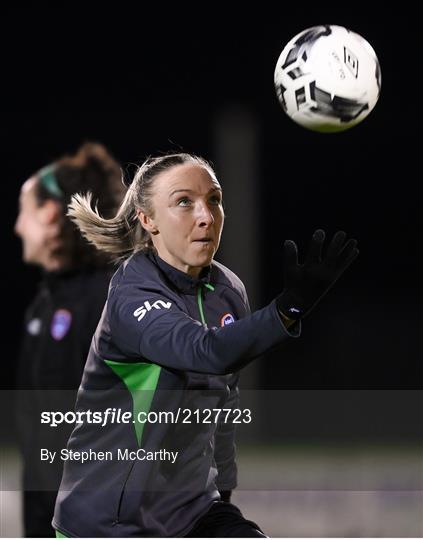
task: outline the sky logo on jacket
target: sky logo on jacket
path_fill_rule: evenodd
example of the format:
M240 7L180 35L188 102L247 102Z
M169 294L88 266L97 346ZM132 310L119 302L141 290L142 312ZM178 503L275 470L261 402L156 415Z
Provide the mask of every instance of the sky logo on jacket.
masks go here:
M147 312L153 309L162 309L160 308L170 309L172 302L166 302L162 300L158 300L151 304L147 299L144 304L135 310L133 314L140 322L143 319Z
M59 341L65 337L68 332L71 325L72 320L72 316L71 312L65 309L59 309L54 313L51 324L50 329L52 337L56 340Z

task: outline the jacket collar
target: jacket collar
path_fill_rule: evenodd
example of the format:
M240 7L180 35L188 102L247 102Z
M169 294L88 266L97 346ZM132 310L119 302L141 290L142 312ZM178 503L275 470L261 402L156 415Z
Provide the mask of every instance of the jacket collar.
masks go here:
M166 277L177 289L186 294L197 294L198 288L199 286L209 284L211 275L211 265L202 269L198 278L194 278L188 274L177 269L161 259L157 253L153 251L148 251L147 256L160 270Z

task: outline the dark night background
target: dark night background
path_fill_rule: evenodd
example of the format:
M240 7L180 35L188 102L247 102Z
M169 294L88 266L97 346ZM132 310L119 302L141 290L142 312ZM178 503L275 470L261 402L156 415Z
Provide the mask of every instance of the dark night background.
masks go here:
M12 389L24 309L34 295L40 272L21 263L21 245L13 230L21 185L32 173L90 139L105 143L129 177L148 155L181 150L198 153L213 162L224 191L226 221L221 248L216 258L234 270L245 283L255 310L268 302L282 290L282 246L285 238L296 240L302 255L315 228L324 228L329 235L342 228L358 240L361 255L304 323L302 337L246 367L242 379L241 405L253 409L253 423L240 427L237 437L240 484L234 495L235 503L273 537L417 537L422 535L422 391L423 386L421 292L422 245L421 222L421 27L417 9L405 1L388 8L387 3L328 2L312 3L211 3L150 3L135 1L115 3L35 2L25 6L3 2L0 19L0 40L3 243L2 248L2 353L0 389ZM374 47L381 65L382 89L379 101L365 122L341 134L317 134L296 125L285 115L276 98L273 81L275 64L284 45L303 29L320 24L340 24L362 35ZM20 460L15 444L13 405L15 392L1 391L0 396L0 466L2 470L0 536L12 537L21 535Z
M385 7L372 13L352 5L319 9L268 7L260 14L251 9L230 17L222 8L199 4L170 13L163 5L162 13L148 14L144 5L133 2L109 8L48 4L4 9L1 26L2 119L0 129L3 152L3 345L2 387L13 387L14 361L23 311L34 291L39 271L22 265L20 241L12 234L20 186L33 172L88 139L104 142L127 171L150 154L179 148L201 154L215 163L218 174L222 167L216 154L215 119L224 111L239 108L248 112L257 128L257 196L254 213L244 215L257 229L256 245L260 263L260 279L255 308L271 300L282 289L281 248L284 238L296 239L303 254L312 231L320 226L332 234L340 227L359 240L360 256L303 326L303 337L259 364L257 388L414 389L422 387L420 291L421 263L421 233L416 219L421 210L419 156L415 149L421 113L416 110L420 59L416 59L417 37L410 29L416 13ZM273 88L273 70L283 46L297 33L308 27L324 23L344 25L368 39L378 55L382 72L382 93L376 108L362 124L342 134L324 135L306 131L285 117ZM243 179L239 178L239 206L243 204ZM242 267L233 269L244 279ZM225 191L225 177L220 178Z

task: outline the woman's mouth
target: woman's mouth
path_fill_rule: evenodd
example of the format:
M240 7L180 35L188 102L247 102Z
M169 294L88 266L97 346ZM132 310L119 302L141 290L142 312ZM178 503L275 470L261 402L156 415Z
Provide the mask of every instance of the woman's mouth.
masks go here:
M207 243L212 241L213 240L209 237L205 237L203 238L202 238L194 240L194 242L200 242Z

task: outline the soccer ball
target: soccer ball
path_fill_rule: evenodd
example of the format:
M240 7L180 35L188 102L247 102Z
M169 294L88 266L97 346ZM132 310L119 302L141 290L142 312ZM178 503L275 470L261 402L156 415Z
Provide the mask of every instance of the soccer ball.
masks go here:
M322 25L309 28L296 35L283 49L276 64L274 78L277 95L282 107L290 118L302 126L311 130L322 132L339 132L350 128L361 122L375 106L380 94L381 84L381 74L379 62L371 45L361 36L341 26L331 25Z

